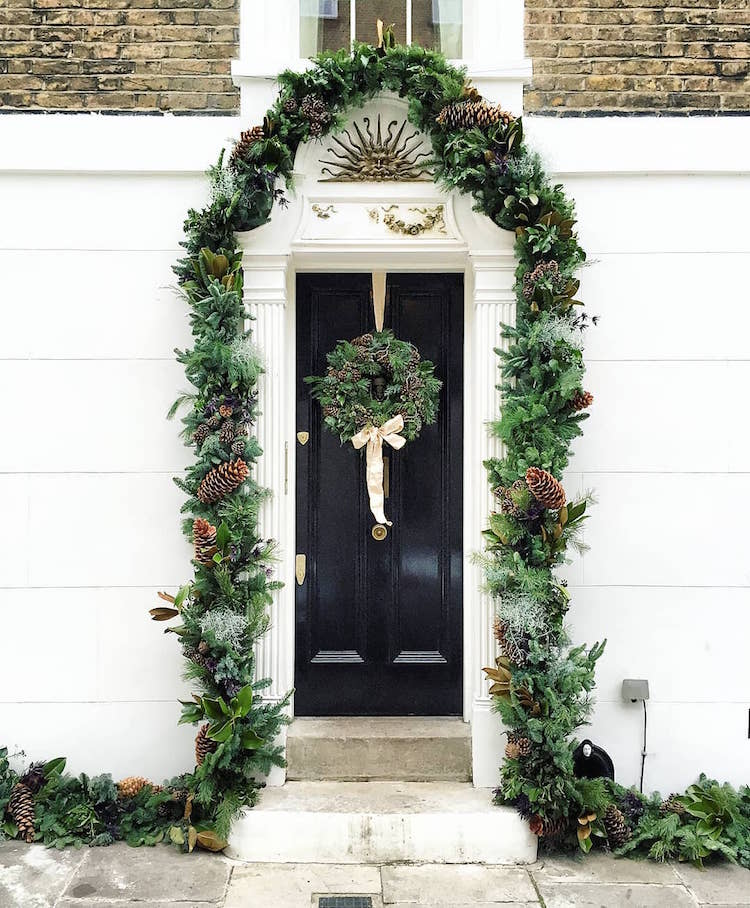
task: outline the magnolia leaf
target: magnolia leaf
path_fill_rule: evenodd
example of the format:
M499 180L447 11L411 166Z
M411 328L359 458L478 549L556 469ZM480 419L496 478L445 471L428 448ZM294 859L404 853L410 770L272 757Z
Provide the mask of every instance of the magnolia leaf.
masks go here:
M207 716L213 720L221 720L226 714L226 706L222 707L223 702L221 699L203 698L201 702Z
M183 817L184 820L189 820L192 813L194 796L192 792L187 796Z
M219 852L226 848L228 843L225 839L221 838L217 833L210 829L198 832L196 838L197 844L206 850L213 852Z
M252 684L248 684L239 691L233 701L233 707L232 712L236 715L245 716L251 708L253 701L253 689Z
M175 603L175 597L165 592L160 591L156 594L163 600L171 603Z
M50 760L44 764L43 772L46 779L53 775L62 773L66 765L66 758L62 757L58 757Z
M219 743L224 743L231 737L233 729L233 721L230 719L224 719L210 727L207 733L207 737Z
M188 829L188 850L191 854L195 846L197 839L197 830L191 824Z
M156 607L149 610L149 613L154 621L165 621L170 620L178 615L179 613L178 609L163 607Z
M248 750L255 750L262 746L265 743L263 738L259 737L256 733L251 730L243 731L242 738L242 747Z
M586 837L582 838L580 834L581 830L579 830L578 840L580 849L585 853L587 853L591 850L593 843L590 835Z
M169 835L170 839L173 844L183 846L185 841L184 836L182 829L178 826L172 826L169 831Z
M217 529L216 533L217 547L221 550L225 549L231 538L231 534L227 523L223 521Z
M177 609L180 609L181 606L191 589L190 585L183 585L179 590L174 600L174 604Z

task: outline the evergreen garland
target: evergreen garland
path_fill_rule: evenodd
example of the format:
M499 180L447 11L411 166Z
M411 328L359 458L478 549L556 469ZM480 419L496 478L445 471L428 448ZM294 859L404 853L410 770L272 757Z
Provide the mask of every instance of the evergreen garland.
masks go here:
M589 500L569 502L559 482L592 397L583 387L583 336L589 321L578 307L576 272L586 259L576 237L573 203L546 177L538 157L525 147L521 120L490 106L440 54L417 47L354 45L353 50L321 54L308 71L281 73L279 96L262 124L243 132L226 167L222 155L209 172L210 198L206 208L187 212L183 257L174 268L191 317L193 348L176 352L195 391L178 399L171 413L186 404L182 435L195 452L194 464L176 482L186 495L183 528L195 551L195 579L150 612L155 620L181 619L174 628L186 658L186 675L200 691L183 706L182 722L200 723L197 770L160 787L125 779L120 791L138 790L124 801L108 776L73 779L62 772L63 760L32 767L19 778L0 749L0 811L15 809L0 828L0 836L33 835L51 844L104 844L119 837L138 845L168 839L183 849L222 847L234 815L257 798L258 779L284 760L276 741L284 723L286 702L270 705L260 695L270 681L255 678L254 646L267 629L273 590L273 543L259 536L258 513L266 493L253 479L253 465L262 453L251 431L257 412L257 381L263 366L245 324L240 249L235 234L267 223L275 202L285 204L281 182L290 183L298 145L340 127L344 113L386 90L409 100L409 120L432 139L437 180L472 196L477 210L516 235L516 323L504 328L508 351L501 352L503 409L491 432L504 443L504 456L486 464L498 509L490 516L482 562L488 589L498 603L495 630L502 654L487 672L509 739L497 801L513 804L544 842L578 844L586 852L597 836L622 850L698 861L715 853L748 864L750 797L707 780L658 806L601 780L576 779L573 768L574 731L588 720L595 665L604 647L572 647L564 629L569 594L553 573L577 538ZM37 827L30 833L29 798L35 798Z

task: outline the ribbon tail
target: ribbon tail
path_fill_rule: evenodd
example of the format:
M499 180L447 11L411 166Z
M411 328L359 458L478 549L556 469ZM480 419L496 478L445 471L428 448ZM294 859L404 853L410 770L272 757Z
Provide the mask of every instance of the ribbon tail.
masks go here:
M366 455L367 459L367 486L371 511L377 522L392 527L392 522L387 519L384 512L384 490L383 486L384 472L382 449L382 439L379 435L368 442Z

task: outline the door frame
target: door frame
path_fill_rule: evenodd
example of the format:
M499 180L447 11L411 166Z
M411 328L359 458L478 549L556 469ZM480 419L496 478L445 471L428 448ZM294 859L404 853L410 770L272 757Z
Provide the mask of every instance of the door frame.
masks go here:
M319 183L316 167L321 145L310 143L300 148L295 164L296 192L286 209L278 209L270 223L237 237L243 249L244 295L253 334L266 366L259 383L258 439L264 453L255 466L255 480L272 492L259 515L262 533L278 542L277 578L285 584L274 596L270 630L257 647L257 676L272 678L266 697L277 702L293 687L295 635L295 560L296 492L295 484L296 280L297 272L462 272L464 288L463 679L463 720L472 724L474 785L481 787L496 785L503 734L481 668L494 662L496 647L492 630L494 608L490 597L481 591L482 573L471 557L482 548L482 535L493 500L483 465L485 459L503 455L500 442L489 435L487 423L499 416L498 361L495 349L504 345L501 326L515 321L515 275L514 236L472 210L471 200L455 192L445 193L432 183L356 184ZM367 215L386 201L409 211L442 204L446 229L436 235L404 236L393 233ZM380 97L351 115L357 117L406 111L405 101ZM284 784L285 770L273 770L267 784Z

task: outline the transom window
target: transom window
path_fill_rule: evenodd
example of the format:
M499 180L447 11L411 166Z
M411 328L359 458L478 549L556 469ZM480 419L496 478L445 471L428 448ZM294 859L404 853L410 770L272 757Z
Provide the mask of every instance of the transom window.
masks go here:
M414 43L441 51L451 60L462 57L463 23L463 0L300 0L300 52L302 57L311 57L323 50L334 50L350 46L352 40L374 42L377 18L389 24L394 23L397 43Z

